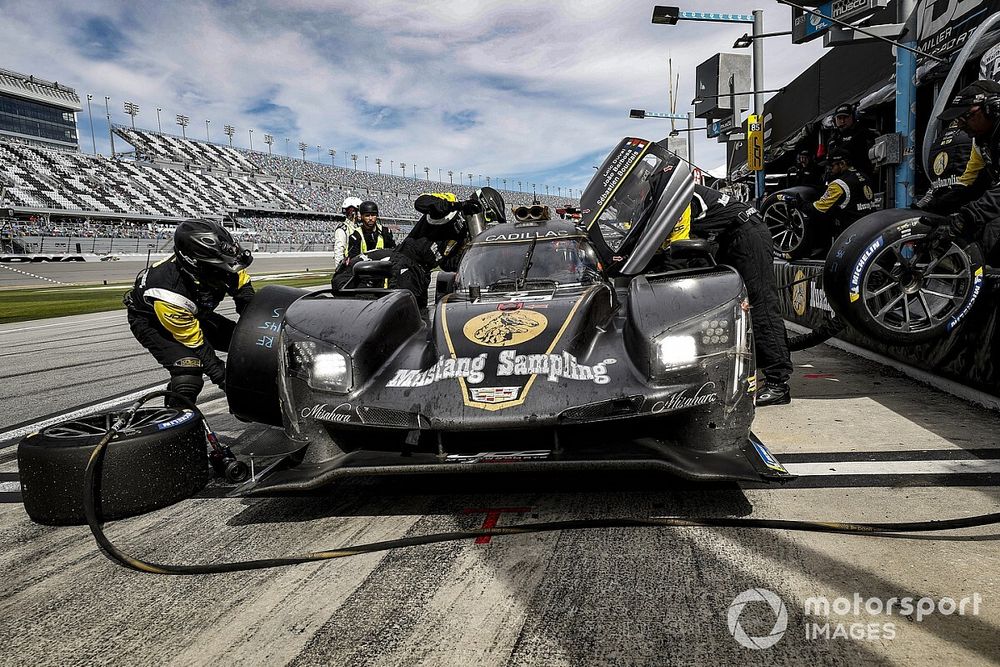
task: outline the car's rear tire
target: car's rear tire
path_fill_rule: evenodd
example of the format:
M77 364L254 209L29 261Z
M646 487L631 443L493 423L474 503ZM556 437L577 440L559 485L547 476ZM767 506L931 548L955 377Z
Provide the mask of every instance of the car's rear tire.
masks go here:
M975 243L963 248L954 243L942 253L930 249L922 240L931 228L919 222L921 212L903 209L890 209L871 214L855 222L835 240L824 267L824 286L828 300L837 313L857 329L879 341L898 344L915 344L934 340L950 332L966 316L981 291L983 259L979 248Z
M210 477L205 430L201 418L193 411L162 407L145 407L138 410L128 426L116 435L107 446L100 486L98 515L104 519L119 519L155 510L190 497L205 487ZM51 425L24 438L18 445L18 465L24 506L30 518L35 522L48 525L79 525L87 523L83 508L84 472L92 452L118 417L118 413L109 412Z

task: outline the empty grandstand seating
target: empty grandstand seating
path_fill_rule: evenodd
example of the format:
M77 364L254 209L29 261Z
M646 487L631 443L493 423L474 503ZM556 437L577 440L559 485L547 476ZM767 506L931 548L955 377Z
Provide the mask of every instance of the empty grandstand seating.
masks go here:
M115 126L114 130L116 134L124 139L135 148L137 158L155 162L169 162L198 165L218 169L248 173L255 171L254 165L239 152L231 147L153 132L133 129L123 126Z

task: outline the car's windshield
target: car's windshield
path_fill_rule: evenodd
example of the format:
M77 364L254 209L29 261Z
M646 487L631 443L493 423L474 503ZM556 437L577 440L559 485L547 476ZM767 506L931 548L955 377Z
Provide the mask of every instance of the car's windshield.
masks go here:
M542 281L560 284L586 284L600 279L598 260L593 249L587 240L581 237L553 239L536 239L512 242L481 243L472 245L466 252L459 267L456 282L459 287L478 286L485 290L519 288L526 284Z

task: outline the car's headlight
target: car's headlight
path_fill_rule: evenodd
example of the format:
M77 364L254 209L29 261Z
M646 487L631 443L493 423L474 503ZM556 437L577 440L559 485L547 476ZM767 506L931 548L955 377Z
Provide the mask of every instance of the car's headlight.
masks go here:
M287 375L305 380L311 388L339 393L347 393L352 389L353 383L352 363L350 355L331 344L315 340L298 340L288 342L285 348L285 366Z
M696 367L720 355L736 355L738 371L742 376L746 361L745 357L749 355L748 315L741 302L731 303L716 311L702 314L674 325L652 340L652 375L654 379L660 379L673 372Z

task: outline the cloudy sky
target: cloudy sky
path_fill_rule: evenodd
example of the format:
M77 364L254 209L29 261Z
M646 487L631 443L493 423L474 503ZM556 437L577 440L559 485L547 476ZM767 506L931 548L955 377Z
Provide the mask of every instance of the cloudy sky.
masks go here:
M748 26L686 22L673 27L650 24L653 1L574 0L562 2L373 0L135 1L0 0L0 66L75 87L85 105L79 120L81 148L92 150L85 94L93 93L98 152L109 152L103 98L110 96L112 120L124 124L123 101L130 100L141 107L136 126L156 129L158 106L164 130L180 132L173 120L178 113L190 116L189 135L204 139L208 118L212 140L222 140L225 123L237 127L234 143L247 146L251 127L255 148L263 148L263 133L275 136L274 151L284 153L287 138L293 156L300 141L309 144L308 160L335 147L339 165L353 152L374 171L376 157L382 157L384 172L392 162L430 168L432 180L440 170L530 182L573 188L584 187L604 154L624 135L661 139L669 130L669 120L629 120L629 108L668 111L668 57L680 79L677 112L686 112L693 96L695 66L719 51L727 52ZM781 87L824 53L818 41L794 47L787 36L765 41L765 89ZM689 0L684 10L747 12L763 7L765 32L789 30L791 9L772 0ZM724 164L723 147L698 131L694 161L707 169Z

